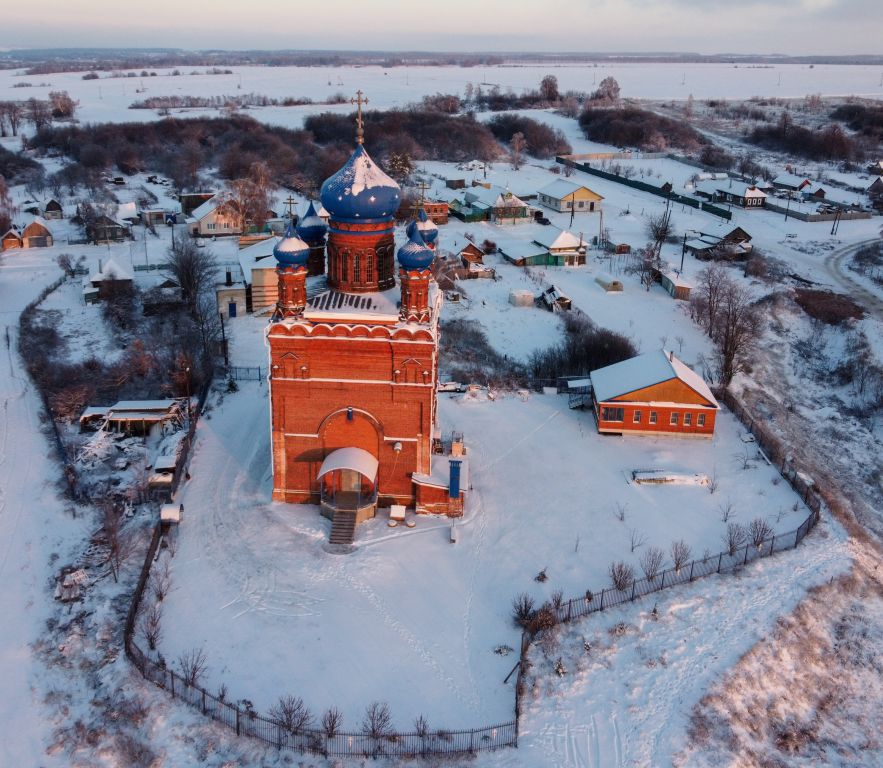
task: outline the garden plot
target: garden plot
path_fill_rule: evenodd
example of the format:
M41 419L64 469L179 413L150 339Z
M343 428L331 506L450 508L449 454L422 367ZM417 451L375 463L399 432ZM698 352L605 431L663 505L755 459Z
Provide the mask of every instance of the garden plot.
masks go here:
M405 730L420 713L435 727L457 728L508 720L512 717L513 689L502 684L514 661L493 652L502 645L518 648L519 636L509 615L512 596L524 590L541 602L560 589L568 596L607 586L607 567L616 558L637 566L643 549L654 545L667 550L672 539L683 538L696 556L721 550L726 517L741 524L762 516L777 532L796 528L808 512L770 466L752 458L746 470L738 424L726 412L720 416L713 441L597 436L591 414L569 411L564 396L504 396L491 402L482 393L439 397L442 428L464 430L472 459L472 493L457 545L449 544L445 521L421 517L413 531L388 537L382 518L366 525L357 536L364 544L348 557L325 552L329 526L314 507L270 503L271 478L266 388L247 381L211 408L200 426L197 447L181 497L186 513L172 565L173 587L164 602L162 654L171 665L184 650L202 646L208 658L207 688L227 687L231 698L245 697L264 712L283 694L302 695L315 711L338 705L349 727L358 727L365 706L373 700L388 700L397 726ZM705 473L716 477L716 492L689 485L640 486L628 481L632 469L662 468L682 474ZM545 569L545 584L533 579Z

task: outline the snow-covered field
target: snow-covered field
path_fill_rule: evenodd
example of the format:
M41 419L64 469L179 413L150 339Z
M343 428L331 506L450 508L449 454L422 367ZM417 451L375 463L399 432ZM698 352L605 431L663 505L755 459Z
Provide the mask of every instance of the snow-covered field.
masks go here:
M784 65L761 67L721 64L602 63L585 65L493 66L469 68L453 66L403 67L232 67L232 74L207 75L205 67L183 68L180 76L170 76L172 69L156 69L157 77L110 78L103 72L98 80L82 80L82 73L54 73L46 75L23 75L21 70L0 71L0 100L44 97L52 90L67 90L80 104L77 117L85 122L159 120L156 110L128 109L132 102L158 96L227 96L253 93L275 98L304 97L320 102L342 91L348 97L359 88L368 94L371 108L401 107L437 92L463 94L467 82L487 89L497 84L502 90L536 88L546 74L555 74L562 92L568 90L591 91L607 75L618 79L625 97L647 99L723 98L744 100L753 96L802 97L808 94L883 96L879 67L860 65ZM261 122L299 127L304 116L323 109L342 110L350 106L266 107L249 110ZM185 110L184 114L206 114L217 110ZM20 82L31 82L31 88L13 88Z

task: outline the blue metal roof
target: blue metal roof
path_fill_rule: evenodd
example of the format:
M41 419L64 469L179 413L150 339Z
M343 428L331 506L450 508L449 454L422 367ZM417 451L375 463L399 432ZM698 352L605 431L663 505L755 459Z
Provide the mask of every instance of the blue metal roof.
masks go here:
M388 220L392 218L399 207L400 199L400 187L377 166L360 144L343 167L323 183L320 195L321 202L333 219L350 222Z

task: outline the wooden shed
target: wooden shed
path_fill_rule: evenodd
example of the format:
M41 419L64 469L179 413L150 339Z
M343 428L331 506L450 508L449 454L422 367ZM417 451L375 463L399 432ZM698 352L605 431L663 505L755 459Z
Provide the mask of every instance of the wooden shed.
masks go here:
M24 229L21 234L22 242L22 247L26 248L43 247L49 247L53 245L53 237L51 231L45 221L39 217L35 217Z
M22 248L23 244L21 233L13 227L8 230L2 237L2 250Z

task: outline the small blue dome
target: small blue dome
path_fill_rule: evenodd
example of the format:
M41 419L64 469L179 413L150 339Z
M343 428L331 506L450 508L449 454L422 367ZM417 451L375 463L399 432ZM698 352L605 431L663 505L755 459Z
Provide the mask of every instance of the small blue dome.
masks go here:
M291 266L306 265L309 255L309 245L297 236L295 229L290 223L284 236L275 246L272 253L281 266Z
M398 249L397 257L399 264L407 270L424 270L430 267L434 259L434 254L432 250L427 247L420 233L415 227L409 234L409 240L402 246Z
M400 202L400 187L376 165L360 144L343 167L323 183L320 195L321 203L333 219L350 222L381 220L390 220L398 209Z
M313 202L311 201L304 216L299 222L296 228L297 236L308 243L321 241L324 237L327 231L327 227L325 223L318 215L315 209Z

